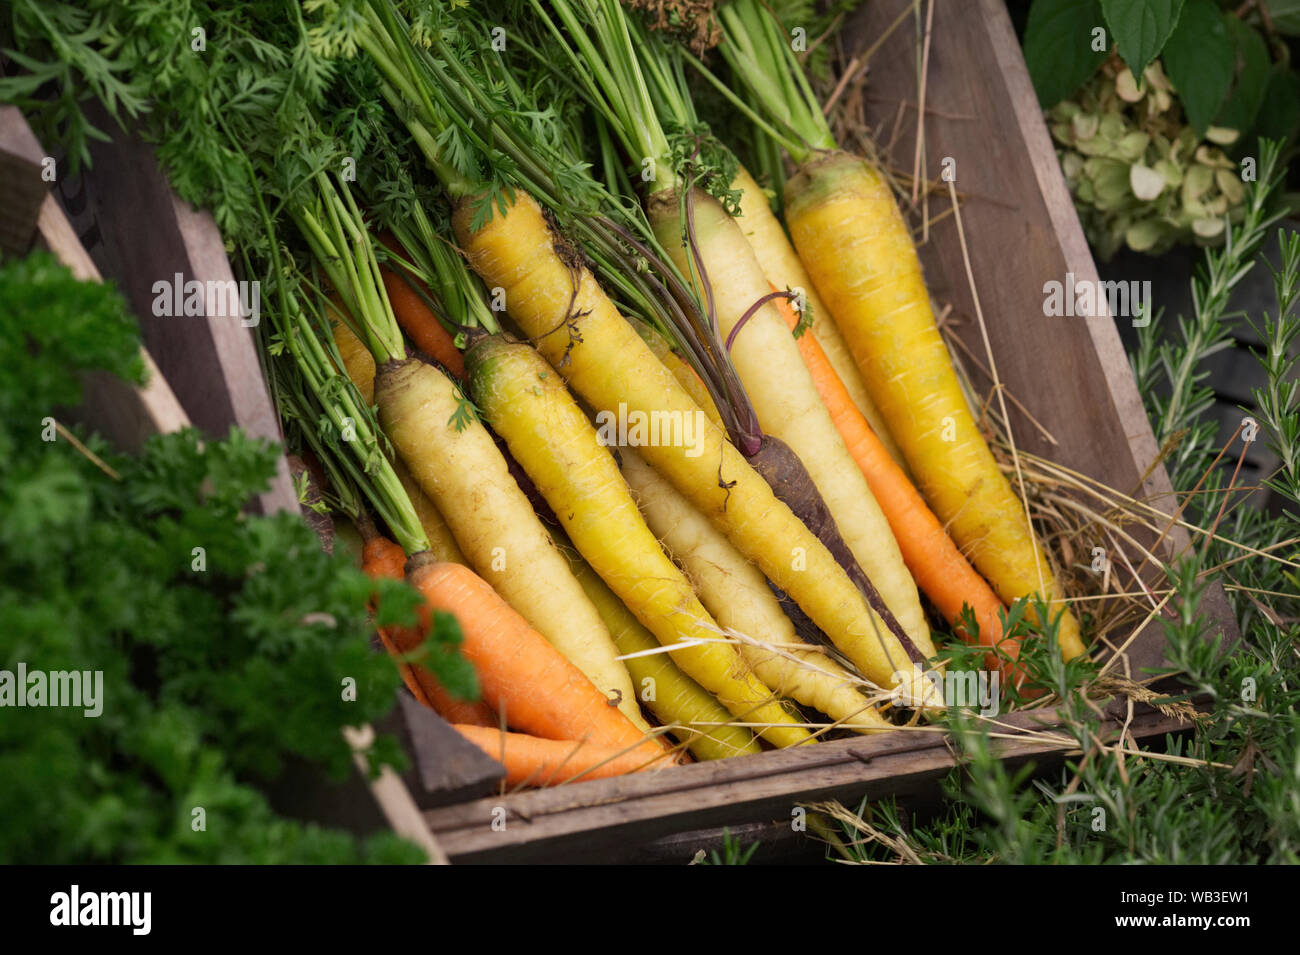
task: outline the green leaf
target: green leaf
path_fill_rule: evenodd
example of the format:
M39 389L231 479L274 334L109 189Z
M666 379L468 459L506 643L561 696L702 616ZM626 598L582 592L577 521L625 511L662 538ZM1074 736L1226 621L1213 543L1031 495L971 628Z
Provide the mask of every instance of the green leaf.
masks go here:
M1258 120L1254 131L1258 136L1271 139L1291 140L1300 128L1300 77L1293 71L1279 64L1272 71L1265 89L1258 115Z
M83 371L141 375L138 332L122 298L107 285L77 281L46 252L0 263L0 367L19 373L0 375L0 660L10 672L22 660L33 670L94 671L98 716L79 708L5 709L0 725L0 859L13 863L208 863L400 861L410 855L392 842L364 847L350 835L279 818L254 786L277 777L289 758L316 765L335 777L352 772L352 755L338 727L377 720L391 709L400 678L389 656L370 650L369 579L344 557L327 555L296 513L251 516L246 505L274 472L279 447L237 432L222 441L189 430L153 437L135 458L112 452L99 437L80 438L116 475L96 467L64 433L43 441L44 418L58 406L76 404ZM443 626L433 641L452 672L457 665L456 635ZM369 756L372 767L398 755L396 741L380 739ZM190 808L206 808L208 834L190 829ZM202 570L193 563L196 546L206 553Z
M1224 19L1235 41L1238 64L1238 71L1234 90L1216 118L1214 125L1235 129L1244 134L1252 128L1261 106L1271 67L1271 62L1266 43L1258 32L1230 14L1225 14Z
M1139 82L1145 67L1157 57L1175 29L1184 5L1184 0L1101 0L1101 8L1121 56Z
M1035 0L1029 12L1024 41L1024 53L1028 69L1041 105L1046 109L1074 93L1095 73L1107 56L1108 44L1102 42L1103 50L1094 50L1093 31L1104 24L1099 0Z
M1264 5L1267 9L1274 29L1279 33L1295 36L1300 36L1300 0L1268 0Z
M1203 135L1231 87L1234 73L1235 47L1233 39L1214 0L1187 0L1177 26L1165 45L1162 55L1164 67L1182 102L1188 119L1199 137Z
M417 609L423 601L419 594L403 580L381 579L374 581L376 610L375 623L378 628L393 626L412 627L418 625Z

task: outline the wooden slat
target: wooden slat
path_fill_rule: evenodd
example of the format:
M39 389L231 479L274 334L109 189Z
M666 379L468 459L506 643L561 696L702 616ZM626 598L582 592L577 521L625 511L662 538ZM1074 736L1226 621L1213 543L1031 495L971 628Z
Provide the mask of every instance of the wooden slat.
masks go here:
M91 372L85 376L83 400L77 416L83 424L113 440L118 446L130 451L138 451L150 436L180 429L189 425L189 420L166 379L161 373L148 349L142 346L141 357L145 367L145 385L137 387L105 372ZM52 195L46 195L38 220L38 231L47 248L80 280L102 282L97 268L78 240L70 224Z
M669 770L489 798L425 814L433 831L454 862L523 862L563 859L571 861L631 855L656 837L688 829L792 818L792 810L801 803L833 799L852 804L863 798L909 795L931 788L957 764L943 734L908 731L788 749L752 757L695 764ZM1052 740L1032 732L1015 739L994 739L995 752L1006 760L1054 759L1073 750L1073 741L1059 734ZM1189 725L1140 706L1128 728L1138 741L1188 729ZM1099 732L1109 742L1125 723L1125 706L1112 703ZM1004 718L1008 728L1034 729L1047 714L1020 713Z
M113 278L140 320L143 340L195 427L214 437L225 437L233 425L249 434L279 442L282 435L263 375L252 332L237 316L223 316L210 300L203 316L155 315L155 283L180 281L227 282L234 279L219 232L210 216L188 206L177 197L158 166L152 148L117 127L109 117L98 113L93 120L102 128L114 130L113 141L91 146L93 165L75 180L59 180L59 197L87 251L102 273ZM258 499L262 513L298 506L286 462L281 458L271 488Z
M283 440L280 424L268 390L252 328L230 319L210 319L209 330L218 368L222 374L233 420L249 434L277 441ZM204 281L235 281L219 230L210 214L196 209L183 201L168 188L174 218L194 278ZM262 497L263 508L296 506L297 500L290 478L286 459L282 455L277 462L277 473L270 491ZM257 320L270 320L264 313Z
M342 733L353 750L354 763L362 777L368 780L373 794L391 828L399 835L424 849L430 864L449 865L450 861L437 839L423 822L419 810L404 783L391 767L384 765L373 779L366 751L374 744L375 736L373 728L368 724L359 728L345 727Z
M409 787L421 810L458 803L488 795L505 775L504 767L458 734L445 720L419 702L404 687L399 693L400 721L396 721L405 749L415 757L407 778Z
M20 111L14 106L0 107L0 154L14 161L4 167L5 177L30 175L37 188L34 194L29 189L10 191L10 182L2 198L4 231L13 237L27 236L21 251L25 252L35 236L79 279L100 282L101 275L82 245L67 218L40 176L41 160L46 155ZM137 450L150 435L179 428L188 422L184 412L146 347L141 349L147 383L139 389L113 376L101 373L89 373L83 380L84 401L77 417L127 450Z
M17 107L0 107L0 254L24 255L34 239L36 218L47 191L42 175L40 147Z

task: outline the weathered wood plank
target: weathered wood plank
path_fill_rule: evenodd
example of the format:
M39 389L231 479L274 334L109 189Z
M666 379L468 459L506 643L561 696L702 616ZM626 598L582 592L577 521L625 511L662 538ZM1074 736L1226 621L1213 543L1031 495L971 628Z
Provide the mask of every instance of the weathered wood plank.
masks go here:
M92 145L92 166L75 179L59 179L58 194L75 230L101 273L113 278L139 318L143 340L195 427L214 437L224 437L234 425L251 435L279 442L281 432L259 362L252 332L216 293L205 295L202 316L157 314L155 283L198 282L205 288L226 288L234 279L219 233L210 216L192 209L178 199L157 164L151 147L118 128L111 118L98 113L95 124L114 131L113 142ZM281 459L270 489L258 498L261 512L296 508L296 497L285 460Z
M91 372L84 376L82 405L77 409L77 417L87 427L102 434L126 450L138 451L150 436L180 429L189 425L189 420L169 384L146 347L141 346L141 356L145 369L145 383L139 388L105 372ZM76 237L70 224L52 195L46 195L38 221L38 231L44 243L77 278L87 281L102 281L98 271Z
M657 837L688 829L789 818L798 803L834 799L851 804L865 797L903 796L928 790L957 763L943 734L896 732L768 753L760 756L691 765L666 771L489 798L425 814L434 832L454 862L523 862L562 858L572 861L630 853ZM1006 717L1006 725L1028 730L1017 738L994 740L995 751L1006 760L1055 759L1072 751L1073 741L1048 729L1035 731L1040 715L1024 713ZM1190 725L1140 706L1128 728L1139 741L1186 729ZM1125 724L1124 706L1115 703L1101 729L1103 739L1112 739Z
M46 184L42 178L41 151L35 138L16 106L0 107L0 254L24 255L30 247L35 235L37 216L47 191Z
M40 174L44 152L18 108L12 106L0 107L0 156L6 157L1 171L5 177L25 178L33 189L0 183L1 230L15 243L10 253L24 254L36 237L79 279L99 282L102 278ZM149 435L181 427L188 421L175 396L146 347L141 350L147 378L144 387L137 388L108 374L92 373L85 376L83 384L85 399L77 417L127 450L137 450Z
M504 767L458 734L446 721L418 701L404 687L399 693L399 710L401 717L397 727L408 752L414 755L413 764L406 777L409 788L421 810L455 804L488 795L505 775Z

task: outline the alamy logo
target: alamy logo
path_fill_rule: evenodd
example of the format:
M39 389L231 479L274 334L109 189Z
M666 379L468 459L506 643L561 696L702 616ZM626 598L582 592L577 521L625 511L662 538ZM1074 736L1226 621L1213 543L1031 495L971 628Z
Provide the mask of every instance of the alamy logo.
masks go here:
M707 421L704 411L698 409L687 413L680 411L653 411L629 410L625 403L619 403L617 414L603 409L596 416L597 435L600 444L607 447L616 446L634 447L659 446L684 447L686 457L699 457L702 453Z
M1000 673L996 671L961 671L949 670L942 674L935 670L923 671L918 664L913 663L912 680L903 679L891 692L891 700L895 705L916 706L923 702L917 698L916 687L923 681L927 681L944 706L952 708L977 709L980 715L986 717L997 716L1000 705ZM924 691L928 697L931 691Z
M103 671L56 671L28 670L25 662L19 662L16 671L0 670L0 707L67 707L82 708L86 717L100 717L103 709Z
M51 897L50 924L54 926L130 926L134 935L148 935L151 930L151 892L81 892L78 885L73 884L68 892L56 892Z
M1087 279L1076 280L1073 272L1067 272L1065 283L1053 280L1046 282L1043 287L1045 316L1098 317L1130 318L1134 327L1145 327L1150 323L1151 281L1094 281ZM1101 310L1104 302L1107 310Z
M175 273L172 279L157 280L152 287L153 295L152 312L155 317L183 317L238 318L244 327L254 327L260 322L260 281L212 280L205 282L194 280L185 281L183 273Z

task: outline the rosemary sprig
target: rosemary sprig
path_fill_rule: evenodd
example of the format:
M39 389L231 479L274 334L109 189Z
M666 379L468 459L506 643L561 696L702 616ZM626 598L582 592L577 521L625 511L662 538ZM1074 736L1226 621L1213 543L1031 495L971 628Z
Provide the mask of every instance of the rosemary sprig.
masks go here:
M1189 486L1187 476L1202 471L1214 452L1210 447L1215 425L1202 419L1215 400L1203 364L1208 357L1230 346L1233 321L1240 316L1229 309L1231 293L1255 266L1254 256L1270 229L1284 213L1273 209L1270 199L1280 185L1277 165L1281 148L1278 142L1260 141L1257 181L1249 183L1241 221L1228 227L1223 246L1209 250L1192 280L1193 315L1178 318L1176 335L1166 337L1164 323L1157 317L1139 329L1139 346L1131 360L1142 394L1149 396L1148 412L1158 442L1166 449L1165 463L1176 486Z

